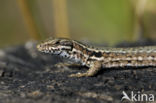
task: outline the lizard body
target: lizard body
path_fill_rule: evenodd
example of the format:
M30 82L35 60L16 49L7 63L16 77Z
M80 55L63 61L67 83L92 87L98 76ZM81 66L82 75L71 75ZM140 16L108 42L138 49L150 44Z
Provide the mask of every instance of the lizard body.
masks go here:
M156 46L137 47L131 48L110 48L106 47L102 49L89 46L77 41L69 39L63 38L56 38L54 39L49 39L37 45L37 49L42 52L48 53L55 54L68 59L72 61L81 65L84 65L90 68L89 69L87 72L83 73L72 74L69 76L73 77L92 76L93 76L102 68L108 68L131 67L141 67L152 66L156 66Z

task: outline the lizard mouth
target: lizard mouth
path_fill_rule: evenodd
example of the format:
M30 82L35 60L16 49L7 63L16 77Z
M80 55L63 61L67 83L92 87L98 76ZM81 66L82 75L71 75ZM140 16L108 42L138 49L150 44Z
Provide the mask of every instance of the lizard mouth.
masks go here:
M37 47L38 51L48 53L49 52L53 52L46 47L46 46L39 44L35 47Z
M45 45L38 44L36 47L37 47L38 51L46 53L48 53L56 55L60 55L61 53L61 52L57 50L59 49L54 48L50 47L52 48L49 48Z

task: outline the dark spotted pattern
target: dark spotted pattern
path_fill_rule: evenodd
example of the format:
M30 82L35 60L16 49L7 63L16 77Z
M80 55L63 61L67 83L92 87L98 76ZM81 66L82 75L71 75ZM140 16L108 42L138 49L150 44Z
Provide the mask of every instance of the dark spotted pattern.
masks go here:
M104 55L102 54L104 53L100 52L93 51L90 55L90 56L101 57Z

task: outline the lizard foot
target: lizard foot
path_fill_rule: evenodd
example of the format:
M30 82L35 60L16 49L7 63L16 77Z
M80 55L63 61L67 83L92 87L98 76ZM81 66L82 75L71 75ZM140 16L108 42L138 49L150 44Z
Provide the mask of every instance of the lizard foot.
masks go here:
M87 73L75 73L77 74L72 74L67 77L82 77L87 76Z

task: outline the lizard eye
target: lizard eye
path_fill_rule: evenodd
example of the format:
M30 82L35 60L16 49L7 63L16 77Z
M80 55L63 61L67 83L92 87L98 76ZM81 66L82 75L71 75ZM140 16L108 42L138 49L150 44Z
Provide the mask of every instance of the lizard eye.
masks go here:
M58 41L54 44L59 44L61 42Z
M70 45L72 44L68 41L62 41L64 42L60 42L60 44L68 46L69 45Z

